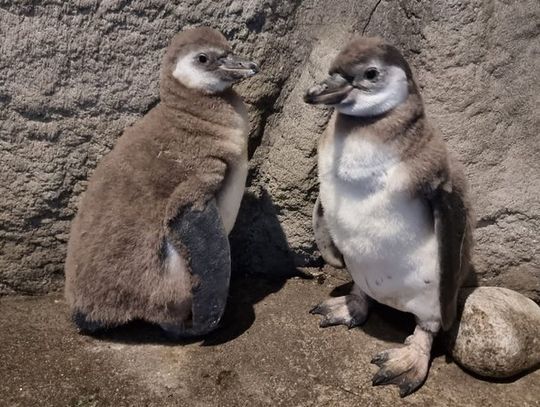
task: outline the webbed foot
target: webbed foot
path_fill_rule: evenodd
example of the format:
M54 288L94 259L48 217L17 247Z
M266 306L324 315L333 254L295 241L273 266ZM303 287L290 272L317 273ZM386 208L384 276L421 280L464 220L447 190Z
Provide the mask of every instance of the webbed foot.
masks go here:
M324 316L320 322L320 327L325 327L339 325L346 325L349 329L364 323L367 318L368 312L368 300L365 294L359 295L350 293L349 295L339 297L331 298L321 303L310 310L310 314L316 314Z
M380 368L371 381L374 386L392 384L399 387L399 392L401 397L405 397L419 388L424 382L427 376L429 368L431 348L433 334L418 327L417 327L414 334L406 339L404 347L387 350L379 353L372 359L371 363L376 364Z

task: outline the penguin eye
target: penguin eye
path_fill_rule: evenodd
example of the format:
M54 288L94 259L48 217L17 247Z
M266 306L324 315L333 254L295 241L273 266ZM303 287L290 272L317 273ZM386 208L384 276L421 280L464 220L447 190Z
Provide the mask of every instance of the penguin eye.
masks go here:
M208 56L206 54L202 53L198 55L198 61L203 64L207 63L208 61Z
M378 70L375 68L368 68L364 73L365 80L366 79L372 81L378 78L379 74Z

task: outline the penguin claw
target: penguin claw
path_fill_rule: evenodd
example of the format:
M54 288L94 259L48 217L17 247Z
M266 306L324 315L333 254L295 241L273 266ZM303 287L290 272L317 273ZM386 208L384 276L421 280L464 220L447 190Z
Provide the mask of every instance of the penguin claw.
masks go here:
M334 326L339 325L339 322L326 318L325 318L321 320L319 324L319 327L324 328L331 326Z
M377 354L371 359L370 363L379 366L379 367L388 360L388 352L384 351Z
M376 373L372 379L372 385L375 386L389 384L389 381L393 378L389 377L388 373L380 370Z
M399 388L399 394L401 398L403 398L409 395L419 388L422 383L422 382L413 382L404 384L398 386Z
M318 304L310 309L309 313L314 315L316 314L320 314L322 313L321 309L320 304Z
M429 356L417 351L413 346L406 346L402 348L393 349L381 352L374 356L371 362L379 367L378 372L373 376L372 383L373 386L387 385L391 384L398 386L400 397L405 397L418 389L422 385L426 378L429 366Z
M344 325L349 329L351 329L362 324L367 319L367 306L364 306L356 296L352 295L348 295L346 296L331 298L313 307L309 312L312 314L322 315L323 317L319 324L320 328L339 325Z
M355 317L352 317L350 321L346 324L349 330L353 328L361 325L363 321L362 322L357 320Z

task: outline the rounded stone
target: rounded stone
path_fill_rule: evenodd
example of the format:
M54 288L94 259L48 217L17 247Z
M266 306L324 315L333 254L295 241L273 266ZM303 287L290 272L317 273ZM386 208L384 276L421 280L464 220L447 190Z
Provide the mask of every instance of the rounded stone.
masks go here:
M533 368L540 364L540 307L530 299L512 290L496 287L478 287L480 288L462 290L460 294L459 303L461 318L452 328L449 334L448 348L455 361L464 368L482 376L494 378L508 378Z

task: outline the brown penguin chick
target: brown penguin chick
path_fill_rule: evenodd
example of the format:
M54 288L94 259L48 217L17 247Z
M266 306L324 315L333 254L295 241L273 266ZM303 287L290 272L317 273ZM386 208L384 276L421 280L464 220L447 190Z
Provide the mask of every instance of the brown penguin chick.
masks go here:
M336 109L326 132L319 142L318 163L320 189L314 213L315 238L324 259L338 267L346 266L354 281L350 295L328 299L311 311L322 316L321 326L344 324L350 327L364 323L371 299L416 316L417 325L414 334L408 337L404 347L380 353L372 359L381 368L373 379L373 385L392 384L399 386L401 397L409 394L421 386L427 376L433 338L441 328L447 331L455 320L457 294L470 268L473 218L467 192L467 185L461 166L450 156L440 135L429 123L424 112L423 102L409 65L397 49L381 40L372 38L355 38L339 53L333 63L326 81L309 89L304 97L307 103L330 105Z
M91 177L72 225L65 267L66 279L65 294L73 313L73 320L81 331L90 332L122 324L134 319L141 319L158 324L168 333L176 337L206 334L218 325L226 303L230 276L230 256L228 235L234 224L244 189L247 170L247 115L242 99L230 88L233 84L256 73L258 69L254 63L235 56L225 38L213 29L202 27L183 31L173 38L163 59L160 80L160 103L132 126L126 129L111 152L101 161Z

